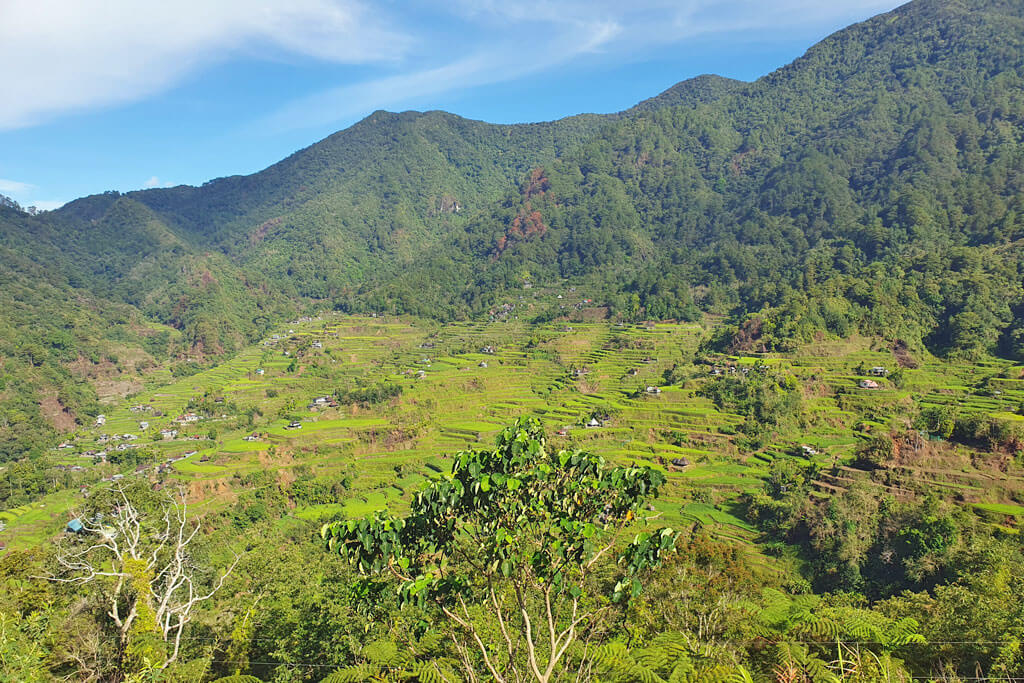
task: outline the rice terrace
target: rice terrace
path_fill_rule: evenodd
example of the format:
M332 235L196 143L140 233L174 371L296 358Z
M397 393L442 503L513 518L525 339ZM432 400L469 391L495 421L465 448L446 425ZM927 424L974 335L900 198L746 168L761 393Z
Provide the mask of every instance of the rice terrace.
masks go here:
M564 0L480 2L333 0L180 0L174 3L0 1L0 56L7 67L0 118L0 683L1024 683L1024 0L777 0L770 2Z
M638 323L567 322L533 325L512 321L442 325L410 318L358 317L326 314L292 323L224 363L179 380L158 369L150 373L145 390L107 408L104 424L76 432L60 446L59 467L85 467L91 476L81 492L118 474L169 484L183 483L213 509L229 506L253 485L287 485L298 478L346 481L345 491L315 503L296 496L290 513L305 520L342 514L353 518L404 500L428 477L450 470L450 456L460 450L487 446L506 423L525 414L540 417L553 441L599 453L610 461L642 463L666 471L669 482L656 508L675 524L701 524L719 537L740 541L753 550L757 532L734 511L740 495L760 489L777 459L817 466L820 477L810 495L825 497L856 483L910 497L936 491L970 509L1004 533L1017 535L1024 516L1024 463L1007 455L981 455L969 446L942 438L940 425L893 421L891 415L945 409L990 422L1005 444L1022 437L1024 420L1015 410L1024 402L1024 366L1001 362L955 364L928 356L907 360L870 338L810 344L792 353L719 354L698 349L705 332L700 324L667 322ZM764 377L794 399L766 435L745 435L743 405L715 400L708 387L747 382ZM26 546L60 529L78 497L60 491L38 503L0 513L7 524L3 536L12 547ZM858 446L894 429L900 434L892 462L878 469L858 461ZM860 386L868 377L878 388Z

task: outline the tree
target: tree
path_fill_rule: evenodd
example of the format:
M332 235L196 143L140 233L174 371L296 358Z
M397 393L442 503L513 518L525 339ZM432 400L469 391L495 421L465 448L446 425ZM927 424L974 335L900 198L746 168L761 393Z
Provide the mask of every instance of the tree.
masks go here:
M184 628L194 616L197 607L215 595L237 564L238 558L215 578L197 564L194 554L200 523L190 516L184 491L168 494L148 505L140 493L119 484L111 492L108 509L81 514L82 532L74 536L56 554L57 572L46 578L56 582L97 585L119 636L122 653L130 665L168 666L177 660Z
M571 645L600 638L603 621L615 605L641 593L641 577L673 549L677 533L669 528L639 533L623 547L621 535L638 524L643 507L665 481L664 474L649 467L608 467L602 457L577 450L548 451L540 421L523 417L500 433L494 450L462 451L455 456L451 474L435 481L416 495L409 515L401 519L380 511L370 518L325 524L321 532L330 550L339 552L366 575L386 575L399 583L401 601L436 607L452 627L450 637L470 681L477 680L475 657L498 683L531 679L542 683L559 679L565 669ZM620 568L613 587L604 562L617 551Z

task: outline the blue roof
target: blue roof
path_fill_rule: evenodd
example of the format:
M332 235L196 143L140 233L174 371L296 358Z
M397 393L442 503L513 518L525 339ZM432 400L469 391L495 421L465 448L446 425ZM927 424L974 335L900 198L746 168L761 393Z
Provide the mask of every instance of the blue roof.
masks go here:
M80 532L85 528L80 520L76 518L67 523L67 527L66 527L68 531L76 533Z

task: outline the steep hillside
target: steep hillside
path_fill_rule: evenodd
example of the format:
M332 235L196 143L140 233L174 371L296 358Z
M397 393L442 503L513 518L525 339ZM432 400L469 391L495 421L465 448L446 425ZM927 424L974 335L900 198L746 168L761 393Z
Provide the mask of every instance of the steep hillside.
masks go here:
M280 319L311 308L403 312L443 319L476 317L516 300L524 282L584 284L613 317L697 319L703 312L733 316L735 324L711 344L723 348L785 348L823 334L843 336L857 330L944 354L1024 354L1024 198L1024 10L1019 2L920 0L830 36L793 63L750 84L707 75L687 81L618 115L580 116L550 123L498 126L437 112L377 113L255 175L214 180L204 185L89 197L38 217L8 210L0 236L6 270L41 303L34 310L61 311L69 290L181 332L180 352L203 358L230 353ZM563 315L566 301L528 315L544 319ZM30 336L30 320L6 315L5 324ZM58 272L55 286L40 276Z
M492 212L477 219L426 267L436 272L442 263L446 280L471 283L459 293L467 303L522 283L524 272L539 282L563 278L600 284L618 314L653 317L693 316L692 304L709 311L735 314L762 313L756 340L761 346L784 346L824 331L844 335L856 329L946 351L1021 353L1021 290L1024 184L1024 21L1020 4L920 2L849 28L827 39L792 64L752 84L726 88L716 100L641 112L619 121L526 180ZM385 284L382 297L400 310L419 291L402 281ZM410 273L407 279L429 281L430 275Z

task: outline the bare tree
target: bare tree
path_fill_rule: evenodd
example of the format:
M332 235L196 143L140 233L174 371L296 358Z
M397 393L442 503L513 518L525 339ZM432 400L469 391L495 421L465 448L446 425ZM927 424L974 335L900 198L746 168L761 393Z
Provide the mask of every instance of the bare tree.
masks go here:
M115 500L114 509L102 515L81 515L82 532L58 551L56 558L59 570L47 578L52 581L74 584L102 583L107 614L118 630L122 648L127 647L132 632L148 631L158 636L168 646L169 652L163 665L167 666L177 660L184 628L192 619L198 606L220 590L238 562L239 556L211 582L204 582L197 577L205 572L195 562L190 549L200 529L199 521L189 516L188 502L183 490L168 495L152 513L136 504L123 485L112 490Z

